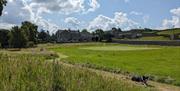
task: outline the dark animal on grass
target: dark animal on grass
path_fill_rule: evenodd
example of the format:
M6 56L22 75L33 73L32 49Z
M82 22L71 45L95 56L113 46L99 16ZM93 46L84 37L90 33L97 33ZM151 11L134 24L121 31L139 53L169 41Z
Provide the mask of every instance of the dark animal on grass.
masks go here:
M131 80L136 82L140 82L147 86L148 86L147 80L148 82L149 77L145 76L133 76L131 79Z

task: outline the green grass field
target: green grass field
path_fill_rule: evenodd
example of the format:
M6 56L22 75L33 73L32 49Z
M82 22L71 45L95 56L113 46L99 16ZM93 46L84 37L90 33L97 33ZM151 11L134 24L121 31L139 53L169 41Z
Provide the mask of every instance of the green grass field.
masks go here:
M171 84L180 85L180 47L174 47L168 46L170 47L164 46L138 46L114 44L93 43L91 44L66 44L60 45L55 48L49 48L52 50L67 56L62 60L73 63L78 64L90 64L95 65L100 67L104 67L112 69L118 69L122 71L129 72L135 74L143 75L144 74L152 76L154 80Z
M180 29L179 28L175 29L168 29L157 33L160 35L165 35L178 34L180 33Z
M170 40L170 38L161 36L156 36L152 37L143 37L136 40L144 40L142 41L147 40Z
M124 82L115 78L107 77L104 76L90 71L89 70L76 67L71 67L61 64L57 61L51 61L53 57L52 58L52 54L44 53L37 53L37 51L32 53L28 50L29 51L24 51L12 52L6 51L2 50L4 51L0 51L0 91L149 91L152 89L137 85Z

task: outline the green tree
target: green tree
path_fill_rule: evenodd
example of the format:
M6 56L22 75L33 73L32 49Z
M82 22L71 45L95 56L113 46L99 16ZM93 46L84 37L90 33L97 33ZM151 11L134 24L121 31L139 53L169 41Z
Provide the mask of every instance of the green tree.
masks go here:
M46 43L51 41L51 38L49 37L51 37L48 31L47 32L43 30L38 34L38 39L39 39L41 43Z
M37 42L38 37L38 33L37 29L38 31L38 26L28 21L24 21L23 23L22 21L22 25L21 28L24 32L28 38L28 41L33 42L36 44Z
M8 42L9 38L8 33L9 35L9 30L1 29L0 30L0 46L3 48L5 48L9 46Z
M57 38L58 37L54 34L52 34L51 37L51 42L55 42Z
M83 29L81 32L83 33L87 33L88 32L87 29Z
M9 43L12 48L22 48L26 47L27 43L27 38L24 32L25 31L21 31L23 30L17 26L16 26L12 28L10 32L10 36Z
M104 36L104 31L101 29L97 29L96 31L95 29L95 34L98 35L99 39L99 41L103 41L102 40Z
M4 6L6 6L7 2L6 0L0 0L0 15L1 17Z
M112 28L112 31L115 32L122 32L121 28L114 28L116 27Z
M112 40L113 35L108 31L104 33L104 35L103 39L107 41L107 42L111 42Z

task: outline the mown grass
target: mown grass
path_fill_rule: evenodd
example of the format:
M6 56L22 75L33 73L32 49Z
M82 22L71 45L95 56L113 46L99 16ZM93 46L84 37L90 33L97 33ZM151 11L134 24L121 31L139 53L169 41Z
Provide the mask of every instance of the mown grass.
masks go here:
M71 67L60 64L58 61L49 61L48 62L49 58L53 59L49 55L21 53L14 53L2 52L4 53L0 53L0 91L145 91L150 90L150 89L129 84L123 82L114 78L110 78L99 75L94 72L88 71L90 70L75 67Z
M80 45L74 44L76 45L70 44L72 45L59 45L59 47L55 48L51 48L51 50L55 51L68 56L62 60L75 64L89 65L88 66L100 69L101 68L106 70L110 69L111 72L113 68L114 70L115 68L115 72L120 73L119 71L122 71L122 73L127 73L142 75L150 75L152 80L165 83L172 84L180 86L180 70L179 72L180 66L180 47L176 47L156 46L132 46L128 45L110 44L96 44L92 43L94 44L88 44ZM129 50L123 51L126 49L120 50L117 49L117 46L124 48L129 47L134 48L132 47L143 48L154 48L156 49L144 50ZM113 50L108 50L110 51L97 49L97 48L101 48L99 47L107 47L105 48L113 47L109 49L111 49L116 48ZM94 50L87 50L88 48L92 49L94 46Z

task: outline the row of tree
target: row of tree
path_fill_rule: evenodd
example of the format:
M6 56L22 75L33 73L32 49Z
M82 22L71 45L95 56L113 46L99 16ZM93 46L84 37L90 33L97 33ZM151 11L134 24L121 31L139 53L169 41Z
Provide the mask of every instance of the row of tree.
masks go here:
M104 40L108 42L112 41L112 37L115 37L114 33L115 34L122 32L123 31L119 28L112 28L112 29L108 31L104 31L101 29L96 29L93 33L92 31L93 36L97 36L99 38L95 38L94 42L95 41L100 41L100 42Z
M26 21L24 23L23 21L21 27L17 26L11 27L13 28L9 30L1 29L0 32L0 47L5 48L19 48L32 47L37 44L40 43L45 43L53 41L55 41L55 35L50 36L49 32L43 30L40 32L38 32L38 26L30 22Z

